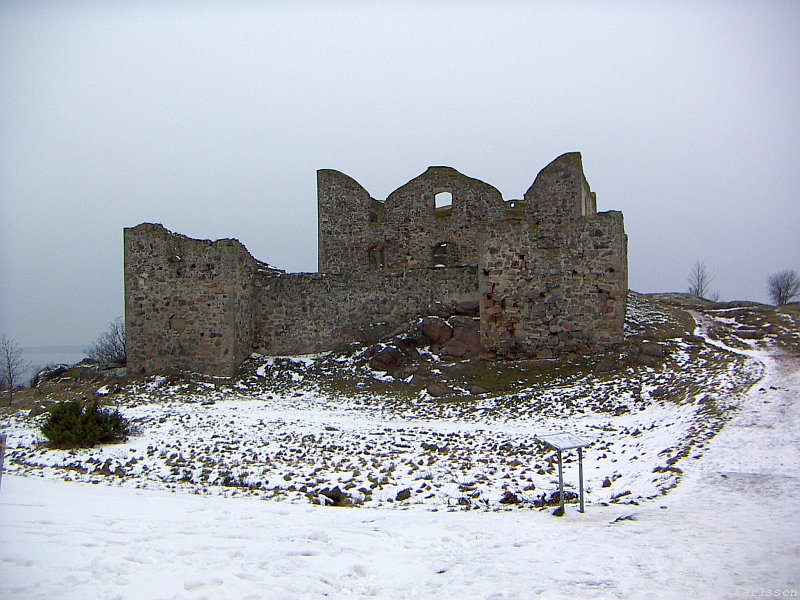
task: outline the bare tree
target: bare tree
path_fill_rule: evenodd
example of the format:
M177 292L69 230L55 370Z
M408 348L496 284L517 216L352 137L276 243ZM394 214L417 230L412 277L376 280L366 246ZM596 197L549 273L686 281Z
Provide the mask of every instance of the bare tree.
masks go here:
M709 299L716 302L719 298L719 294L711 291L710 286L713 276L712 276L703 260L697 259L694 263L688 279L689 286L688 293L693 296L703 299Z
M22 349L18 347L14 341L5 335L0 338L0 378L7 391L8 405L10 406L12 402L14 388L18 385L21 377L31 366L24 358Z
M118 317L110 323L107 329L97 340L93 345L83 349L90 360L102 363L115 363L126 364L126 358L125 324L121 317Z
M800 276L795 270L788 270L770 274L768 280L768 289L770 297L773 303L778 306L788 303L794 298L800 295Z

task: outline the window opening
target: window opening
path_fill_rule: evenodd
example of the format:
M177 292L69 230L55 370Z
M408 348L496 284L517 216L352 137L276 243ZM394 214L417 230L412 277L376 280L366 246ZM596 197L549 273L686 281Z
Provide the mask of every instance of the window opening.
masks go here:
M447 242L443 242L434 246L432 256L433 267L445 267L447 264L447 262L449 251Z
M377 269L382 269L385 264L385 256L384 247L379 246L369 249L368 250L368 256L370 267Z
M435 208L447 208L452 207L453 199L451 192L440 192L435 195Z

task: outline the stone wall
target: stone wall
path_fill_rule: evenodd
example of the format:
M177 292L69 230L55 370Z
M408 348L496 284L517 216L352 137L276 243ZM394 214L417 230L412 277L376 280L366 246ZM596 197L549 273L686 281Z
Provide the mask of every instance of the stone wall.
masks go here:
M596 213L596 196L590 189L583 171L581 154L574 152L562 155L553 161L540 172L524 196L525 216L533 222L545 222L555 223Z
M429 305L437 301L452 303L478 300L477 269L474 265L447 269L417 269L394 273L316 274L288 274L277 276L259 276L256 281L255 310L255 350L265 354L295 354L316 352L332 349L367 337L371 325L386 324L386 330L399 326L416 317L427 315Z
M124 271L126 330L129 368L134 372L150 372L172 369L192 370L223 375L231 374L251 351L253 342L253 279L258 270L268 268L255 260L237 240L225 239L214 242L193 239L172 233L156 223L124 229Z
M395 191L383 202L371 198L368 192L350 177L336 171L318 171L319 237L319 271L327 273L349 273L367 271L397 271L420 268L477 264L477 238L479 230L487 224L505 215L511 208L497 189L479 180L468 177L449 167L429 167L427 171ZM450 193L451 205L437 209L435 199L438 193Z
M627 288L627 242L621 212L606 212L557 223L533 223L524 219L504 221L485 231L482 237L479 270L479 286L481 293L481 328L482 344L487 351L506 358L529 356L548 357L568 352L586 353L608 344L622 342Z
M583 174L580 153L569 153L557 158L539 173L523 200L504 201L496 188L446 167L432 167L391 194L384 203L373 198L356 181L334 170L318 171L319 274L286 274L255 260L237 240L195 240L169 232L160 225L146 224L125 230L125 300L129 367L136 373L179 369L231 376L250 353L283 354L318 352L369 337L366 333L383 328L386 332L424 313L433 302L455 303L480 300L481 346L486 355L508 357L552 356L567 352L588 352L622 340L627 286L627 244L621 212L596 212L596 200ZM436 194L450 193L451 205L436 208Z

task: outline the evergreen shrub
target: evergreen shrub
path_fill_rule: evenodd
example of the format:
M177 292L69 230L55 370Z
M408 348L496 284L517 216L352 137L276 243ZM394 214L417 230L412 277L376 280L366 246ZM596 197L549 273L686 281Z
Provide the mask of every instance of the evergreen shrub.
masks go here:
M96 400L86 404L79 401L70 401L57 404L49 409L45 423L41 426L41 432L53 446L62 448L71 447L90 447L100 443L107 443L126 440L131 432L130 424L117 409L112 409L101 407Z

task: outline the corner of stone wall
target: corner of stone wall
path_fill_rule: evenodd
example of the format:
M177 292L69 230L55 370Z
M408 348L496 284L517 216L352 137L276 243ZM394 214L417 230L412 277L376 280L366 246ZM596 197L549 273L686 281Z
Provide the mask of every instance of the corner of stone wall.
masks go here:
M494 223L483 231L479 239L479 283L482 344L488 355L506 358L536 357L547 358L566 353L587 353L622 341L627 290L627 244L621 212L591 214L582 218L536 222L506 219Z
M192 239L169 231L161 225L148 223L124 230L125 313L129 368L132 372L149 373L175 369L200 371L223 376L233 375L252 350L253 340L253 280L258 264L241 243L231 238L214 241Z

